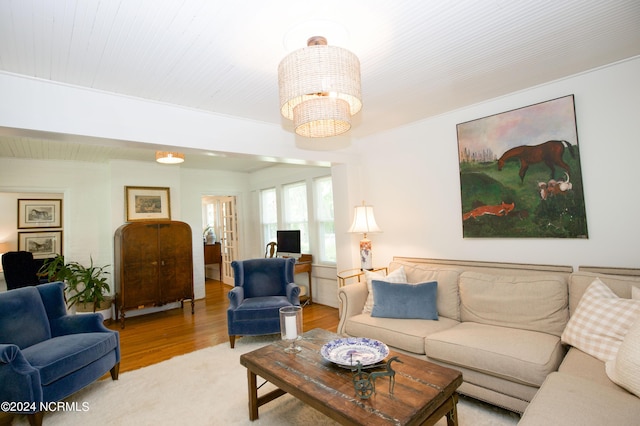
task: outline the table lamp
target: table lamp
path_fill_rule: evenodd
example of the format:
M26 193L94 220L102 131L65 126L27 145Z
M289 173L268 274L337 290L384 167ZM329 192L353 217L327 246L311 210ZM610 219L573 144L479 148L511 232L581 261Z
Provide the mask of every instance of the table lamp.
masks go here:
M353 222L348 232L353 233L361 233L365 235L360 242L360 248L361 270L369 270L373 269L372 262L372 246L371 241L367 237L367 233L377 233L382 232L376 223L372 206L365 205L364 200L362 204L363 205L355 207L354 218Z

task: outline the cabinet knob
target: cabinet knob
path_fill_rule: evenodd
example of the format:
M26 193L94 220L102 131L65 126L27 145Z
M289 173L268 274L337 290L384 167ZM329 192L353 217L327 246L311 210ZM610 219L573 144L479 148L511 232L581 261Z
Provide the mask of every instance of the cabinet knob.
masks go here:
M157 261L154 261L150 263L155 266L156 265L159 263Z

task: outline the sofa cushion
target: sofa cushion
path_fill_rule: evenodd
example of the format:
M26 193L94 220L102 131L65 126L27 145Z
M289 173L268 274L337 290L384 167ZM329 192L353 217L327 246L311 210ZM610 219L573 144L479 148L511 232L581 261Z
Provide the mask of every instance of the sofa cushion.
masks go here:
M49 322L40 294L35 287L24 287L0 293L0 342L14 344L23 349L48 339L51 337Z
M350 336L368 337L379 340L392 347L417 354L425 354L425 346L424 341L425 337L433 333L450 328L460 323L459 322L445 317L440 317L438 321L415 319L378 318L372 317L368 314L360 314L348 318L345 324L345 333Z
M583 294L595 279L598 278L612 290L618 297L625 298L632 298L632 286L640 287L640 277L634 277L600 274L589 272L578 271L571 274L569 280L569 284L570 304L569 302L570 315L573 315Z
M547 333L560 336L566 325L569 318L568 309L568 296L567 281L561 276L547 275L525 276L502 276L468 271L460 274L461 320L493 325L504 326Z
M562 425L598 426L606 425L627 426L636 426L640 417L640 405L638 398L628 393L601 386L587 379L558 372L549 375L527 408L518 425L519 426Z
M383 280L387 282L398 283L406 283L407 280L404 268L399 268L385 275L383 273L377 272L365 271L365 276L367 285L368 293L367 299L364 306L362 313L368 313L372 312L374 301L374 295L372 285L372 280Z
M469 322L464 322L452 328L426 336L425 349L428 358L443 361L453 365L457 365L498 377L533 386L540 386L548 374L557 370L564 355L564 350L558 337L547 333Z
M25 358L32 366L40 371L40 378L43 386L49 385L57 380L83 368L114 350L118 345L118 337L116 333L80 333L56 337L36 344L22 351Z
M237 309L232 310L233 320L238 321L256 320L256 318L279 318L279 308L287 306L291 306L291 305L286 296L265 296L263 297L256 297L244 299Z
M415 319L438 320L436 304L437 290L437 282L431 282L415 284L393 283L377 280L372 280L372 286L374 297L374 304L371 317L400 318Z
M562 341L579 349L605 362L615 358L618 349L625 335L635 319L640 316L640 301L620 298L597 277L583 295L562 336Z
M438 314L459 321L460 319L460 307L458 285L460 275L463 271L463 268L436 266L406 262L395 261L390 263L389 270L393 271L401 267L404 269L407 278L406 282L413 283L419 283L433 281L438 281L437 303Z
M610 380L605 371L605 363L602 361L574 347L570 348L557 371L586 379L598 383L596 384L614 389L621 390L621 388Z
M637 319L628 331L619 349L615 359L611 360L606 363L606 373L614 382L640 397L640 319Z

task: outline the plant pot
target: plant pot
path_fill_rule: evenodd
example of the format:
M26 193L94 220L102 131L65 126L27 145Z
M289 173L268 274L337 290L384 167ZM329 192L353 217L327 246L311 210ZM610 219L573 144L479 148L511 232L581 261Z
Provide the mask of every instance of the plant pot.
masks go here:
M104 301L100 303L100 307L94 312L103 314L104 320L112 319L113 317L112 311L113 299L111 296L106 296ZM94 309L93 303L80 303L82 302L74 304L71 308L71 312L76 314L93 313Z

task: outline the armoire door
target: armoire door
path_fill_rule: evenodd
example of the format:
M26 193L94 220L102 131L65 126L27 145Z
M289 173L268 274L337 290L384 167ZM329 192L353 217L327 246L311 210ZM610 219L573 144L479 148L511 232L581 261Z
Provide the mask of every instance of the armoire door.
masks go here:
M124 287L124 301L127 307L133 307L152 304L160 300L160 290L158 286L158 276L159 272L157 226L153 224L137 224L125 228L123 238L123 247L122 256Z
M159 277L158 279L161 295L160 301L164 302L173 301L185 298L192 298L192 278L193 270L191 229L188 225L181 223L173 223L171 224L158 224L158 240L159 254L158 258L159 266Z

